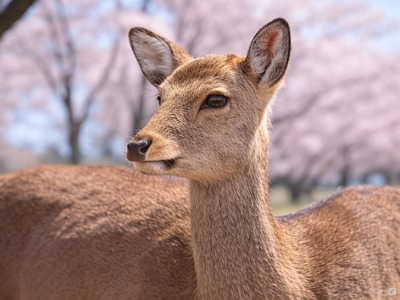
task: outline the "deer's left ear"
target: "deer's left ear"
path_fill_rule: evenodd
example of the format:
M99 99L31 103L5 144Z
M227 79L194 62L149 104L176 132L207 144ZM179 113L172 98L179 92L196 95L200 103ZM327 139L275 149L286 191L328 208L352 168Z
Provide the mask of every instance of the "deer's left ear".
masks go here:
M145 76L154 86L158 87L178 66L187 62L191 59L190 55L182 48L167 39L144 28L136 27L129 30L129 38L132 49Z
M290 41L290 31L288 23L283 19L279 18L274 20L263 27L257 32L250 45L246 58L246 62L257 79L259 85L267 87L272 87L284 77L287 67L289 59L291 46Z

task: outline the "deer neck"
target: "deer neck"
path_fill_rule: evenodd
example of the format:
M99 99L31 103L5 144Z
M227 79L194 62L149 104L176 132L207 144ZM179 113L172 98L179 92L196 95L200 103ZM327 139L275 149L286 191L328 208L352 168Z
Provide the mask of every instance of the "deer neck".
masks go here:
M297 274L301 273L296 268L296 261L301 260L300 255L295 249L293 240L272 215L269 204L268 180L267 169L267 141L255 152L254 159L243 172L229 179L214 185L204 185L194 181L190 181L191 217L191 224L193 249L198 287L198 295L200 299L289 299L297 293L302 293L302 280Z

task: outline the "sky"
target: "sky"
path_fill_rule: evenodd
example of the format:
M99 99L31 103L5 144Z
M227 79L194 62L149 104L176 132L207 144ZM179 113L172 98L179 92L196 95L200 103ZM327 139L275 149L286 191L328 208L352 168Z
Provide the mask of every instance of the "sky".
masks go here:
M379 9L382 9L386 16L390 19L397 23L398 23L398 28L393 33L392 37L383 38L381 43L387 50L392 51L400 51L400 1L396 0L368 0L371 4Z

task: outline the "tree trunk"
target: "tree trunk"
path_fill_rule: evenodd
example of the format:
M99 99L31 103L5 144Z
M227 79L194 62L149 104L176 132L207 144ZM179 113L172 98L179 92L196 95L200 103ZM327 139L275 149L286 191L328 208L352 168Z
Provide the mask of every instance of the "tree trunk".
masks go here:
M339 186L344 187L348 186L350 183L350 167L346 165L341 169L340 174Z
M81 154L79 144L79 138L82 124L84 120L77 120L73 109L72 96L72 85L71 80L72 82L71 76L65 76L64 81L65 92L62 97L63 102L65 106L67 115L68 145L70 149L69 162L73 164L78 164L81 158Z
M79 122L72 122L69 126L69 139L70 153L70 157L69 161L74 164L79 164L81 160L81 154L79 144L79 139L81 128L81 123Z

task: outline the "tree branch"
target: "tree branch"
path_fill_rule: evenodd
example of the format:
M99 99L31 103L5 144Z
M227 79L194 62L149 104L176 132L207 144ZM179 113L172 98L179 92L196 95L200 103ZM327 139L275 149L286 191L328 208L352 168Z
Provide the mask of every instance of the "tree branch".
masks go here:
M24 14L37 0L12 0L8 5L0 14L0 39L1 39L4 33L8 30L20 19L21 19Z
M85 104L82 115L79 121L81 123L85 121L88 117L90 109L97 95L104 87L108 80L111 73L112 68L114 67L118 52L120 44L121 29L119 30L116 38L109 58L98 81L91 90L86 98Z
M73 76L76 66L76 49L74 41L72 37L69 23L64 4L62 0L57 0L56 3L57 7L55 8L57 9L61 25L63 27L61 31L65 39L66 51L67 51L66 58L69 62L68 66L65 72L69 73L70 76Z

